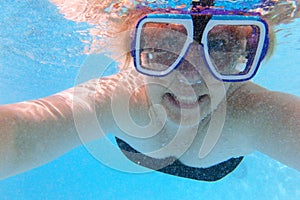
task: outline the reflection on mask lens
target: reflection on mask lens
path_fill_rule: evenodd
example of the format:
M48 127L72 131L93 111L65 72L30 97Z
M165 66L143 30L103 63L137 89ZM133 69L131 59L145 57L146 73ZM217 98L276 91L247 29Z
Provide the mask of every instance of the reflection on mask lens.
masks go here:
M187 32L186 28L182 25L178 24L164 23L150 22L152 23L146 23L143 25L140 40L140 55L141 66L146 69L157 71L163 71L167 69L178 60L181 54L182 54L182 50L187 39Z
M212 62L217 71L218 72L223 75L231 75L246 74L249 70L249 68L252 64L256 52L259 39L259 27L252 25L219 25L212 28L209 32L207 37L208 41L208 51Z

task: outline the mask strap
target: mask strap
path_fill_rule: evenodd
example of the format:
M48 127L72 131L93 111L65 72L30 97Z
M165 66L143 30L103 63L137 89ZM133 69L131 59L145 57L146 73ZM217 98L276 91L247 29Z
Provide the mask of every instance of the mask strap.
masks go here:
M214 6L214 0L192 0L192 7L198 7L196 6L207 7Z
M194 38L192 38L200 44L203 33L204 30L208 22L211 18L211 15L203 16L192 15L194 28ZM206 7L214 6L214 0L192 0L192 6L191 11L194 12L198 12L202 10Z
M211 16L210 15L202 16L192 15L194 31L194 37L193 39L200 44L201 44L201 41L203 34L205 28L211 18Z

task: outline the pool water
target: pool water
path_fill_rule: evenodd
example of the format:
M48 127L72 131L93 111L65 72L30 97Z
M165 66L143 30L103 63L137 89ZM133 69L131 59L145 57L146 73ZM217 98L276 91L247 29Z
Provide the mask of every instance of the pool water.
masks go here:
M246 157L239 167L227 177L217 182L211 183L189 180L155 172L140 174L131 174L117 171L106 166L94 159L84 147L79 147L48 164L25 173L0 181L0 199L139 199L290 199L300 199L300 173L258 152ZM47 96L73 86L80 68L86 57L82 52L85 45L80 40L90 40L89 36L83 33L89 25L82 23L74 23L63 18L54 5L45 0L15 0L7 1L1 0L0 6L0 104L10 103ZM270 89L289 93L300 96L300 69L298 65L300 61L300 20L295 20L292 24L278 26L277 45L274 56L261 67L254 81ZM112 61L104 57L101 65L105 66ZM113 73L117 70L112 66L107 74Z

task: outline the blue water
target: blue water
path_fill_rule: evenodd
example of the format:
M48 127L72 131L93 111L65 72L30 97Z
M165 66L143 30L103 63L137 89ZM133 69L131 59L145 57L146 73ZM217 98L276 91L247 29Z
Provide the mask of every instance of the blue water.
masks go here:
M103 165L93 158L84 147L79 147L50 163L34 170L0 181L0 199L154 199L290 199L300 199L300 173L281 164L257 152L245 158L241 165L231 174L218 182L210 183L184 179L154 172L143 174L130 174L117 171ZM0 103L4 104L47 96L73 86L82 63L86 57L82 52L84 46L80 40L84 39L89 40L88 36L79 34L89 26L83 23L79 24L66 20L58 12L56 8L45 0L0 0ZM254 81L270 89L287 92L300 96L300 70L298 66L300 62L300 19L291 24L279 26L277 30L284 29L278 32L278 45L274 55L259 71ZM103 66L111 62L108 58L104 58ZM112 73L116 70L112 68L108 73Z

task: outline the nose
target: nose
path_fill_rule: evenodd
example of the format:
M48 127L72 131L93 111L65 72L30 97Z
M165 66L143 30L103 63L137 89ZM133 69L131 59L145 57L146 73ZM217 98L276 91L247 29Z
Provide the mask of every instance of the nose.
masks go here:
M178 73L179 71L179 75L178 77L181 82L187 81L190 84L202 83L202 79L201 75L205 66L203 58L203 50L201 45L196 42L195 42L190 45L190 46L185 55L185 56L180 64L177 69Z

